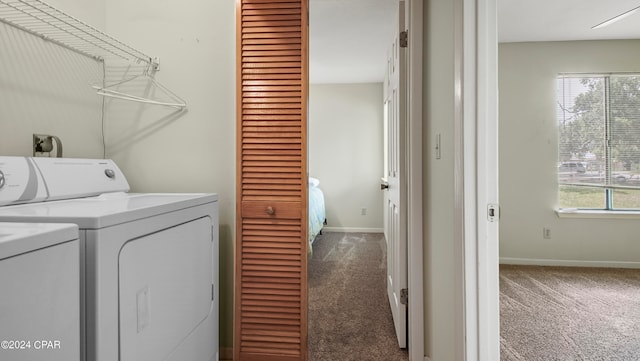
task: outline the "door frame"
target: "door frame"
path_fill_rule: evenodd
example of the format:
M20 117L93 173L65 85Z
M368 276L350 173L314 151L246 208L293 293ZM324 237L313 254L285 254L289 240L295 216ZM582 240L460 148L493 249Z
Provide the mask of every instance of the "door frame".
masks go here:
M497 25L497 0L457 0L455 14L457 26L455 62L460 66L454 80L462 91L456 95L456 106L461 110L457 117L454 138L460 142L456 148L456 180L456 193L462 195L456 199L455 209L461 231L453 237L464 248L456 256L456 263L462 265L456 278L461 281L462 292L457 302L462 308L460 313L461 331L453 343L465 347L461 357L467 361L494 361L500 359L499 344L499 319L498 242L499 221L487 221L488 204L497 205L499 218L498 150ZM430 360L425 355L424 339L425 331L424 295L423 194L422 156L423 152L423 48L424 0L407 0L409 7L409 94L408 205L409 299L409 360L414 361Z
M462 307L459 320L461 330L453 344L464 346L462 358L467 361L494 361L500 359L499 342L498 222L487 222L487 204L498 205L498 180L497 29L497 0L457 0L455 12L457 34L455 60L459 67L454 80L458 89L464 90L456 95L456 105L461 111L457 114L454 138L460 142L456 147L456 193L462 195L456 199L455 209L461 231L453 236L464 248L456 256L456 263L462 266L455 278L461 281L462 292L457 302ZM423 192L422 160L423 148L423 33L424 0L407 0L409 7L409 130L408 209L409 295L409 360L414 361L430 360L425 355L424 339L425 331L424 305Z
M458 257L462 257L464 290L464 333L457 342L463 342L465 350L463 359L467 361L492 361L500 359L499 336L499 216L498 129L498 75L497 0L461 0L461 6L455 15L461 31L456 53L456 60L461 66L461 72L456 75L456 83L461 85L463 90L456 105L462 107L461 126L456 129L455 137L463 142L456 157L462 162L462 187L455 190L463 193L463 199L456 204L456 209L461 208L463 230L462 239L464 250ZM491 204L497 213L492 221L488 216L488 208Z
M422 156L423 148L422 130L423 122L423 0L406 0L409 15L408 22L409 43L408 48L408 118L407 155L408 159L407 190L407 223L408 279L409 296L408 309L408 337L409 361L423 361L425 357L424 336L425 332L424 307L424 286L423 219L423 160Z

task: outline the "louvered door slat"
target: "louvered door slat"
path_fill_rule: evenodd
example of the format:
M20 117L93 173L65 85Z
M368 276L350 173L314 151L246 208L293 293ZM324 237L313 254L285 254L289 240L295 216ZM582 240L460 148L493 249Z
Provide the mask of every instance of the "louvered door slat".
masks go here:
M307 273L307 231L306 126L308 77L307 56L307 0L237 0L237 57L238 61L237 102L237 159L238 163L237 188L236 294L234 356L235 361L307 360Z

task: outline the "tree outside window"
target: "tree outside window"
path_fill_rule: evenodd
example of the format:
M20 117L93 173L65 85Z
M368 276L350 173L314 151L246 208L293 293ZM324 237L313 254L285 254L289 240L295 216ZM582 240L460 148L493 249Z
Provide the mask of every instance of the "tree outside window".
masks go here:
M635 74L575 75L566 74L558 77L558 124L559 138L558 161L559 203L560 208L603 209L607 210L640 209L640 75Z

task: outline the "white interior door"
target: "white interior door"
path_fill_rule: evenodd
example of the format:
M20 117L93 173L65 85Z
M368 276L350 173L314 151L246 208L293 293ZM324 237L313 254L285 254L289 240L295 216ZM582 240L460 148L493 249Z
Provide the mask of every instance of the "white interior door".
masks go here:
M387 112L386 131L388 144L386 173L384 178L383 190L386 186L384 201L385 236L387 244L387 290L399 345L402 349L407 347L407 282L408 278L407 255L407 242L406 197L407 193L406 136L407 97L406 90L406 48L401 46L401 33L405 31L405 1L399 1L396 32L389 52L387 78L385 84L385 108Z

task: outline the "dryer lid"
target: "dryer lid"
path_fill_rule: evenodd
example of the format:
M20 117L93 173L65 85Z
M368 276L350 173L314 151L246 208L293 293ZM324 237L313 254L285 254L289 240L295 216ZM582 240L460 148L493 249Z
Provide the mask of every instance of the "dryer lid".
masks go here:
M0 207L0 221L29 222L75 223L82 229L98 229L136 221L164 214L172 213L204 205L212 206L218 199L217 194L195 193L121 193L105 194L98 196L39 203L18 205L7 207ZM207 212L212 212L211 208L207 208ZM198 217L203 215L197 212Z

